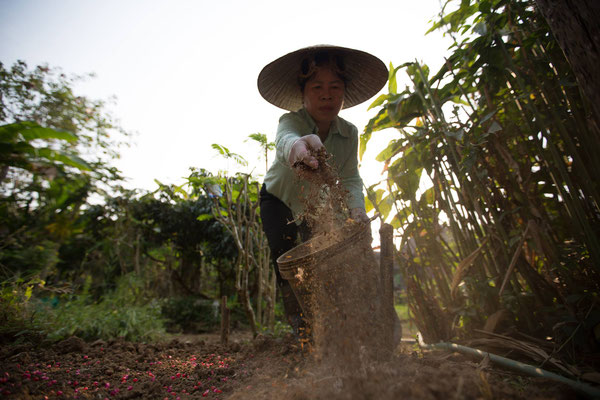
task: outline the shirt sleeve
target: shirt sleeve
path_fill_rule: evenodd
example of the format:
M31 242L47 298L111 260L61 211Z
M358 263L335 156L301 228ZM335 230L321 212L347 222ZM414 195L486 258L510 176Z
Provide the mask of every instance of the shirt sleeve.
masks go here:
M296 115L289 113L281 116L279 122L275 139L276 151L276 157L278 161L285 165L289 165L289 157L290 151L293 145L299 138L303 136L302 132L306 130L305 124Z
M349 192L348 203L348 208L360 208L365 209L365 205L363 187L363 182L358 169L358 130L354 125L350 137L351 143L349 147L349 151L346 159L339 173L341 182Z

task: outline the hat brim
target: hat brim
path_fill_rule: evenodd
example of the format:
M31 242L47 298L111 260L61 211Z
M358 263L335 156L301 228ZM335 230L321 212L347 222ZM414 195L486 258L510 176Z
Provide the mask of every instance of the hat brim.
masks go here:
M326 51L334 52L342 56L345 64L345 72L350 79L345 88L344 103L343 108L348 108L364 102L380 91L386 83L388 78L388 71L384 63L378 58L368 53L358 50L336 46L326 45L318 45L300 49L285 55L266 65L259 74L257 84L261 96L270 103L280 108L291 111L296 111L301 108L303 104L301 91L298 82L302 60L317 52Z

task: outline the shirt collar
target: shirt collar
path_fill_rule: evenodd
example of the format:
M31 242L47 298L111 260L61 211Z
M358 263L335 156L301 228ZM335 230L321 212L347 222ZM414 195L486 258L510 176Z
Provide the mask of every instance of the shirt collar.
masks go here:
M349 133L341 129L340 118L339 116L336 116L330 127L329 134L338 134L344 137L349 137ZM308 123L313 133L317 134L318 129L316 124L312 117L304 107L298 111Z

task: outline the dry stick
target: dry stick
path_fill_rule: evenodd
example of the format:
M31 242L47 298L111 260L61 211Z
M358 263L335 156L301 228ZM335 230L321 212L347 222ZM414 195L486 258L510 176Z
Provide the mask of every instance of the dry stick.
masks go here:
M498 296L499 297L501 296L508 281L510 276L516 265L519 256L522 250L523 245L528 233L532 221L529 221L525 230L521 238L517 248L513 256L509 267L506 273L502 284L499 291Z
M221 311L221 344L226 345L228 344L230 329L230 311L227 306L227 296L222 296L221 301L220 307Z

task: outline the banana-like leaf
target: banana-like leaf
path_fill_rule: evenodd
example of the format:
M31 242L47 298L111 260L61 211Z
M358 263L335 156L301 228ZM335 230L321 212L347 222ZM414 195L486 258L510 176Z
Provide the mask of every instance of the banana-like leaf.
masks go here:
M92 169L90 165L85 161L76 155L57 150L46 148L36 149L36 154L48 160L57 161L75 168L86 171L91 171Z
M22 122L14 123L0 126L0 138L1 142L8 141L7 139L18 140L19 135L27 142L37 139L42 139L47 140L52 139L63 140L73 142L77 140L77 136L69 132L44 127L34 122L24 121Z

